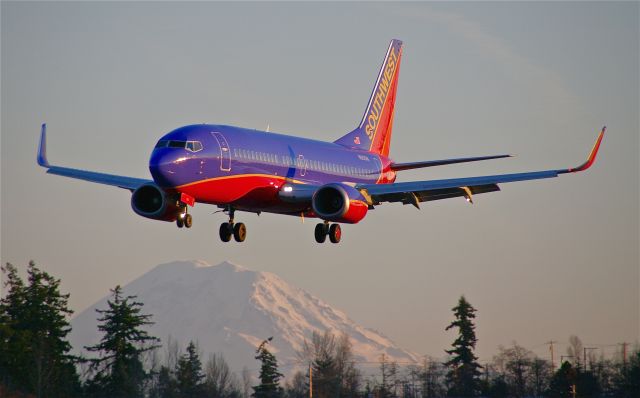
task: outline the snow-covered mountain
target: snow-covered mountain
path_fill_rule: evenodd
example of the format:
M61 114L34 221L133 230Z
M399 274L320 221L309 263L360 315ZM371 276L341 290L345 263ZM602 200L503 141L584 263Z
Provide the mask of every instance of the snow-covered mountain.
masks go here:
M245 366L249 369L254 369L259 365L254 358L256 348L264 338L274 337L270 347L277 357L285 374L296 368L293 364L298 362L296 354L302 347L305 339L309 340L314 330L321 333L328 329L336 334L345 332L350 336L356 361L376 362L384 352L391 360L402 362L419 360L417 355L397 347L389 338L355 323L344 312L337 310L301 289L291 285L272 273L252 271L227 262L212 266L202 261L170 262L160 265L123 287L124 294L137 296L139 301L144 303L143 313L153 314L154 325L149 328L150 334L159 337L165 342L169 336L181 343L183 348L191 340L197 341L203 354L221 352L234 371L239 371ZM106 309L106 297L76 316L72 321L71 344L78 348L97 343L100 337L97 331L96 309Z

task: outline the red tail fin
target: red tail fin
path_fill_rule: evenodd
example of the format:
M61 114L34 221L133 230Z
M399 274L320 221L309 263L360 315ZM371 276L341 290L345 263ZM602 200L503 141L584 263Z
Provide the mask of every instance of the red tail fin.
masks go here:
M393 122L395 102L402 51L402 41L393 39L390 44L365 112L359 127L334 142L355 149L360 149L388 156Z

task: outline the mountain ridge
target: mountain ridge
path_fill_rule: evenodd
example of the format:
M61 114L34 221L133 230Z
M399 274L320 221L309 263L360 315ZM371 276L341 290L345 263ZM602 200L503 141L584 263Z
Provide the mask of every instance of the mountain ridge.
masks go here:
M343 332L348 334L352 343L355 360L363 362L376 362L383 353L392 361L413 362L420 360L418 355L397 346L389 338L374 330L363 327L352 320L342 311L334 308L319 298L287 282L275 274L269 272L255 271L228 261L213 266L202 260L188 260L160 264L123 287L124 294L137 296L144 305L142 312L153 315L149 333L165 341L170 336L184 346L191 340L197 341L201 350L205 353L221 352L234 370L238 371L243 367L254 368L256 364L254 351L260 342L269 337L275 337L269 346L277 356L279 363L290 367L282 370L286 375L299 361L297 354L314 331L321 333L328 330L336 334ZM71 342L77 353L84 353L78 348L97 343L100 337L97 328L95 308L105 309L108 295L72 318Z

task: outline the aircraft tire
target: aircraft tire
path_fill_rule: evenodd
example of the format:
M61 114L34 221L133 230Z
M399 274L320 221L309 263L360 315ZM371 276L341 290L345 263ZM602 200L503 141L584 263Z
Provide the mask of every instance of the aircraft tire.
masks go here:
M191 214L186 214L184 220L184 226L187 228L191 228L193 223L192 216Z
M184 219L179 216L178 217L176 220L176 224L178 228L183 228L185 224L184 223Z
M234 238L237 242L241 242L245 241L246 237L246 227L244 223L237 223L233 228L233 234Z
M231 224L225 222L220 225L219 232L220 239L224 242L229 242L233 233L233 228Z
M326 239L327 234L327 230L325 224L323 223L318 223L315 228L314 234L316 242L319 243L324 243Z
M339 243L341 239L342 234L340 225L338 224L333 224L330 226L329 233L329 237L331 242L334 243Z

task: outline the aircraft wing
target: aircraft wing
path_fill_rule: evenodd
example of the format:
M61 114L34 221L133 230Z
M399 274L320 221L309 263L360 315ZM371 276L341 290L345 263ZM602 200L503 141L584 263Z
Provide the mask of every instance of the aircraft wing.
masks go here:
M142 185L154 182L151 180L101 173L77 169L55 166L49 164L46 153L46 124L43 124L42 127L37 159L39 165L48 169L46 173L57 175L83 180L96 183L120 187L125 189L134 190Z
M471 203L473 194L500 191L498 184L511 182L551 178L556 177L561 174L577 172L588 169L594 162L606 129L603 127L586 162L579 166L574 168L540 171L509 174L484 176L450 179L382 184L359 184L355 187L369 196L373 205L383 202L401 202L405 204L412 204L419 209L419 202L464 196Z

